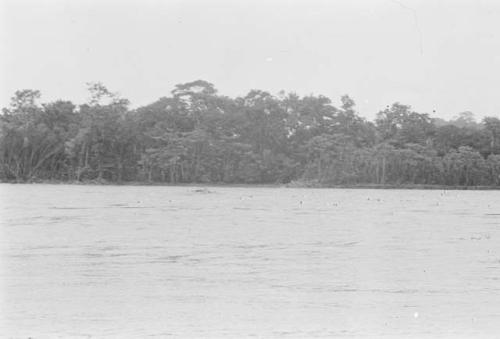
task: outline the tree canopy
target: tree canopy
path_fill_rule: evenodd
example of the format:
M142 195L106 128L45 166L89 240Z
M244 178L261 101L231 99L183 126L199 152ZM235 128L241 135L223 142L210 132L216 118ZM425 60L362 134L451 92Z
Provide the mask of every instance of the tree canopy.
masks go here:
M319 95L300 96L294 93L271 94L260 90L252 90L244 97L232 98L219 94L214 85L203 79L175 86L171 93L146 106L131 110L128 100L109 90L101 83L88 83L89 101L80 105L64 100L40 104L40 92L35 90L21 90L14 93L10 105L2 110L0 117L0 179L4 181L28 181L47 180L76 181L99 180L113 182L131 181L173 183L287 183L294 180L309 181L324 185L384 184L471 185L500 185L500 119L488 116L478 123L471 112L462 112L455 119L448 121L413 111L411 106L396 102L377 113L375 122L367 121L358 114L354 100L346 94L340 98L340 107L334 106L329 98Z

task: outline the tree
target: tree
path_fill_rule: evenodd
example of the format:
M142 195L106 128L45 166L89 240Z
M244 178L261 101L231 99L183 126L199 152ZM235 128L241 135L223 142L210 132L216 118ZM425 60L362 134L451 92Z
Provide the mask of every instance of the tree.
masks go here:
M40 92L32 90L25 90L21 91L17 91L11 101L10 107L3 110L3 115L1 121L1 156L2 172L7 178L11 178L17 180L29 181L47 175L42 173L47 170L46 166L57 158L63 150L63 146L64 142L60 133L54 130L43 109L36 101L40 96Z
M110 92L102 83L89 83L88 87L90 95L89 102L80 106L79 111L80 120L78 130L71 139L66 142L66 152L72 165L73 179L79 180L83 178L92 179L122 181L127 154L126 148L130 146L131 130L126 124L129 100L121 98L118 94Z
M88 84L89 96L87 103L78 106L63 100L40 104L40 91L22 90L15 93L9 106L3 109L0 118L0 180L20 181L55 180L71 181L104 180L113 182L140 181L179 183L203 182L210 183L285 183L294 180L312 181L325 185L375 184L380 185L432 184L468 186L500 184L500 118L487 116L479 125L471 112L463 112L454 120L433 119L427 114L413 111L410 106L396 103L379 112L374 123L362 118L356 110L355 101L347 95L341 97L339 107L335 107L328 97L320 95L301 96L283 91L275 95L265 91L253 90L243 97L231 98L220 94L212 83L202 80L179 84L167 95L148 105L130 110L128 101L98 82Z
M485 117L483 120L484 127L487 132L489 135L491 141L490 142L490 152L496 154L500 153L500 119L499 119L495 117Z
M475 118L474 113L473 113L469 111L465 111L460 113L454 118L449 123L457 127L462 128L479 129L481 126L477 123Z
M457 151L453 151L447 154L443 159L447 176L447 184L469 186L484 184L488 175L488 170L484 159L481 154L470 147L462 146Z
M379 134L382 140L390 142L400 147L405 144L410 143L420 144L422 145L429 142L434 133L434 126L431 119L428 114L413 112L410 106L394 103L391 107L379 112L376 119L376 123Z

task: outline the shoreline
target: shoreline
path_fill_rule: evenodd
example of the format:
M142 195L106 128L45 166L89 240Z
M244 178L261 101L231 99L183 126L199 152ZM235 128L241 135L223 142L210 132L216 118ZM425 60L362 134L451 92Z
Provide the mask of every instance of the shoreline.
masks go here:
M442 185L420 184L322 184L315 182L294 182L283 184L261 184L239 183L172 183L150 182L130 181L118 183L114 182L93 180L85 181L69 181L47 180L39 181L1 181L2 184L22 184L45 185L64 185L87 186L143 186L186 187L222 187L261 188L281 188L314 189L375 189L398 190L500 190L500 186L454 186Z

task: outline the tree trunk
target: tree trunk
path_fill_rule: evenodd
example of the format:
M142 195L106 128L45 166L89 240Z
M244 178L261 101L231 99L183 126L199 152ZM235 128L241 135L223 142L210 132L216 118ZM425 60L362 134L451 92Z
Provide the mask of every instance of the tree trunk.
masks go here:
M384 184L385 184L386 178L386 159L385 155L382 159L382 174L381 183Z

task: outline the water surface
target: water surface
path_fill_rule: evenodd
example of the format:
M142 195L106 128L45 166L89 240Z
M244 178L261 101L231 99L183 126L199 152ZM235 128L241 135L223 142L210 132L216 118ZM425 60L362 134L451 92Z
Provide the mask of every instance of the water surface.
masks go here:
M301 189L226 187L141 187L45 185L5 185L0 185L0 249L1 271L0 333L12 338L99 338L156 337L217 338L496 338L500 332L500 192L490 191Z

